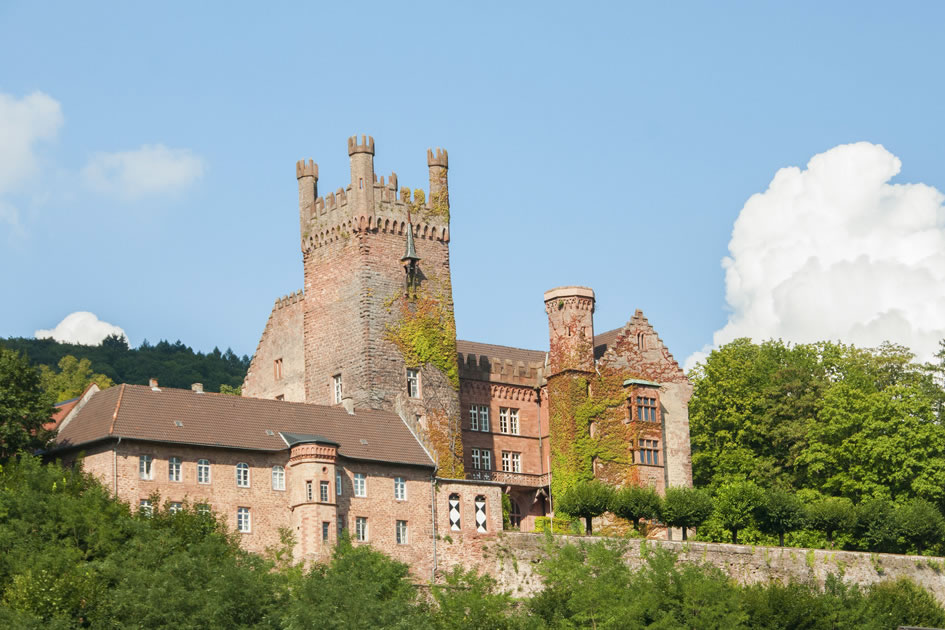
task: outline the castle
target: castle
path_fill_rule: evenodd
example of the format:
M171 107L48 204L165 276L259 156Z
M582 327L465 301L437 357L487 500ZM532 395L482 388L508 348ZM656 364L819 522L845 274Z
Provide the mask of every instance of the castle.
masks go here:
M437 539L456 539L453 555L502 529L502 494L509 496L511 526L531 531L537 517L553 514L554 497L579 480L594 476L615 485L648 484L658 488L692 484L687 405L692 390L685 374L639 310L622 327L594 335L595 292L585 287L560 287L544 293L550 350L528 350L456 339L450 271L450 207L446 150L427 151L429 194L398 187L397 174L376 178L373 137L349 138L350 180L348 186L319 197L317 165L311 160L296 163L304 288L275 302L244 381L241 398L203 392L198 383L189 391L124 385L99 392L93 385L61 423L55 453L66 462L84 453L84 464L125 500L150 510L152 494L158 493L174 507L188 501L214 509L240 533L247 548L259 551L278 543L280 527L293 531L297 558L323 558L343 531L413 565L417 571L437 570Z

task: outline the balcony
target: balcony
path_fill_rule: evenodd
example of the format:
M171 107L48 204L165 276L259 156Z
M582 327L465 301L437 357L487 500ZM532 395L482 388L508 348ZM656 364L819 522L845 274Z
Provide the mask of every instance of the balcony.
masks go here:
M504 485L534 487L543 487L549 485L551 476L547 473L543 474L530 474L491 470L472 470L466 472L466 479L472 480L497 482Z

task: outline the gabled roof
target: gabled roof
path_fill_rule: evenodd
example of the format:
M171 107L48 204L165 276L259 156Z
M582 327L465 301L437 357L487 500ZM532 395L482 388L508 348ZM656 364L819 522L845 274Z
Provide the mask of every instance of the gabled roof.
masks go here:
M287 446L280 433L312 437L339 444L339 455L349 458L434 467L432 460L398 415L386 411L363 409L349 415L343 408L209 393L198 393L188 390L122 384L93 394L57 435L56 449L75 448L101 439L118 438L265 451L285 451Z

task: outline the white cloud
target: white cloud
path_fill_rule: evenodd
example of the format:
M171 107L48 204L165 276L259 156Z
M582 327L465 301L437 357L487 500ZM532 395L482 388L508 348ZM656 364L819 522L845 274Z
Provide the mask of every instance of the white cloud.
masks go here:
M43 140L51 140L55 137L63 123L63 116L59 102L42 92L34 92L19 100L8 94L0 93L0 222L7 223L15 227L19 225L19 214L17 208L8 201L4 201L3 196L14 190L36 172L38 160L35 151L36 143Z
M56 327L50 330L36 330L34 334L36 338L52 338L59 342L89 345L99 345L105 337L115 334L128 337L123 329L112 324L99 320L97 316L91 312L79 311L66 316Z
M773 337L799 343L833 339L869 348L887 340L909 346L921 361L931 358L945 330L945 194L925 184L889 184L890 179L900 172L901 161L882 146L863 142L838 146L811 158L805 171L793 166L778 170L766 191L748 199L735 223L729 247L730 255L721 261L726 273L726 300L732 312L726 325L714 333L713 344L686 359L687 369L704 359L708 351L741 336L759 341Z
M173 194L186 188L202 176L205 168L203 160L186 149L171 149L161 144L153 145L144 145L133 151L94 154L81 172L86 183L97 191L129 200L162 194Z

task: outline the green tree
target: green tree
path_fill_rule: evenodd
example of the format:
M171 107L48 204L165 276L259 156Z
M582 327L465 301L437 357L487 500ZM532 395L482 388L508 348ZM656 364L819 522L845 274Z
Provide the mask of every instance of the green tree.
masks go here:
M572 516L584 518L586 525L586 534L592 534L592 519L606 512L611 505L614 492L612 488L596 480L579 482L563 493L557 500L555 509Z
M783 547L785 534L800 528L804 526L804 507L801 501L793 492L780 488L765 490L763 499L756 512L756 520L759 528L763 533L779 535L779 545Z
M805 510L805 519L810 527L824 533L831 548L833 547L833 538L835 533L851 531L856 524L856 512L852 502L848 499L840 497L827 497L808 504Z
M899 512L895 505L889 500L884 498L873 498L865 501L856 506L856 527L855 532L858 538L860 546L873 552L888 553L897 553L901 550L898 542L900 529L899 522Z
M713 511L713 501L707 491L683 486L667 488L661 507L660 516L663 522L670 527L679 527L682 531L682 539L687 541L687 529L692 528L697 528L710 517Z
M52 435L42 426L49 421L54 411L51 398L42 388L38 372L30 366L25 356L0 346L0 462L5 461L20 450L31 451L44 447Z
M498 590L496 580L488 574L478 575L475 570L464 571L459 567L455 567L444 576L445 585L433 585L432 594L436 604L431 614L432 628L447 630L466 627L473 628L488 628L498 630L521 628L525 626L526 620L515 611L510 594Z
M903 504L898 511L898 530L903 539L913 547L921 555L925 549L940 544L945 536L945 520L940 512L933 504L920 498L914 498Z
M762 502L764 497L760 488L752 482L746 481L738 481L725 484L719 488L715 498L715 513L722 527L731 531L733 544L738 544L738 531L748 527L754 522L754 514Z
M104 374L93 373L90 360L84 358L80 360L71 355L67 355L58 361L59 373L45 365L40 366L40 381L45 391L50 394L57 403L80 396L93 381L101 389L105 389L114 385L113 381Z
M654 489L648 486L636 486L630 485L622 488L614 493L610 509L612 513L631 522L636 531L640 531L640 519L655 520L660 516L661 499Z
M234 387L224 383L220 385L220 389L219 393L228 395L241 396L241 386Z

